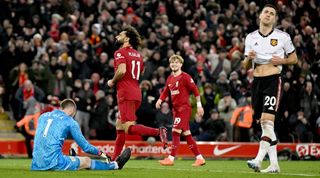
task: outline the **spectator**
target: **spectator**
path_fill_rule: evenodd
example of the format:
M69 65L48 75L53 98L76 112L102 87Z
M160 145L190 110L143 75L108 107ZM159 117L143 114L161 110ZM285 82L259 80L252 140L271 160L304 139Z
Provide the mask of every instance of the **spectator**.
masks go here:
M92 80L91 87L92 89L94 94L96 94L97 91L100 90L104 91L105 89L104 81L102 80L101 79L100 75L97 73L93 73L91 76L91 82Z
M13 90L15 91L24 84L25 81L29 79L30 75L28 70L28 66L24 63L20 63L19 66L17 66L10 71L10 79Z
M251 94L249 93L244 97L243 97L239 100L239 104L232 114L232 118L231 118L230 122L233 127L234 135L233 140L237 142L249 142L251 137L250 133L250 129L252 125L253 121L253 117L252 117L254 112L252 107L251 104Z
M298 137L299 142L305 143L308 142L313 142L313 135L311 131L311 127L310 123L306 117L305 117L303 109L301 108L297 113L292 115L289 120L289 124L293 127L295 133Z
M217 77L223 70L226 74L226 75L230 73L231 71L231 65L230 61L226 59L226 56L227 54L225 49L220 49L219 54L212 54L208 55L208 59L211 63L211 72L214 79L217 79Z
M153 90L151 82L147 80L143 80L140 84L140 86L142 94L142 100L141 104L139 108L136 112L137 118L137 123L140 124L151 127L154 126L156 112L153 106L155 105L155 97L153 97L152 88Z
M217 88L217 92L221 95L222 95L226 92L230 92L230 84L229 84L230 82L227 77L226 73L223 70L219 75L219 76L216 82Z
M98 90L95 95L95 99L96 101L93 107L93 108L90 109L90 124L91 134L91 138L95 139L104 140L108 139L108 140L116 138L114 137L110 137L111 135L115 135L113 134L109 134L110 132L108 129L108 124L109 124L107 120L108 118L108 106L105 97L105 92L101 90ZM111 131L114 132L114 130Z
M18 122L17 121L16 125L18 128L22 126L24 126L20 131L25 138L25 142L28 156L28 158L32 158L32 150L31 141L33 138L35 134L38 122L38 119L41 113L40 111L41 107L39 102L32 96L31 95L24 103L24 107L26 110L25 116Z
M24 110L23 108L24 102L26 102L30 97L34 97L38 102L42 102L45 96L43 90L38 87L34 85L33 84L30 80L26 80L23 85L24 86L19 87L15 94L15 98L18 102L19 104L17 108L17 115L16 119L19 120L21 119L24 114Z
M200 141L222 141L226 140L225 127L225 122L220 118L219 113L217 109L214 109L210 111L210 117L204 122L203 131L197 136L197 140Z
M89 111L90 111L93 105L94 101L94 94L91 88L90 87L90 82L91 81L87 80L82 83L81 84L81 80L76 80L75 85L76 89L77 87L78 92L75 93L75 100L77 107L77 112L75 116L75 119L79 124L83 131L84 136L87 138L89 138L90 133L89 124L90 119L90 115Z
M6 91L4 85L2 84L0 84L0 106L1 110L5 111L9 111L9 98L6 97L9 95L6 95Z
M172 140L172 136L171 131L172 133L173 120L172 113L167 102L163 102L160 110L157 110L155 117L155 127L164 127L166 128L168 132L167 137L170 142Z
M217 107L216 96L217 96L212 85L213 84L207 83L204 84L204 90L202 94L201 92L201 102L205 104L203 106L204 110L204 114L203 118L206 119L210 117L210 112L212 109Z
M237 102L238 104L239 99L242 97L240 88L242 84L242 83L238 78L238 73L236 71L232 71L234 72L231 72L229 82L230 80L229 86L230 84L230 89L231 97L235 99Z
M233 111L236 109L237 105L236 101L232 98L230 92L224 92L223 94L223 98L221 99L220 100L218 104L218 110L220 114L220 117L224 120L227 133L227 140L231 142L232 140L233 142L233 128L231 124L230 125L230 120L232 116Z
M54 77L52 78L50 87L49 88L49 94L55 96L57 96L61 101L62 99L67 97L68 93L67 87L69 82L68 81L66 75L63 70L58 69L55 73Z
M315 134L316 127L315 129L316 121L319 113L319 109L317 96L314 92L313 89L313 85L311 81L307 81L305 86L300 97L300 107L304 109L304 116L307 120L308 122L311 126L312 132L313 130Z
M2 61L0 68L0 73L4 79L5 92L4 96L12 106L17 106L12 99L17 89L22 86L25 80L30 80L48 95L47 91L49 74L55 74L58 69L62 70L71 83L78 79L84 80L89 79L93 73L98 73L102 77L98 80L102 82L113 77L113 69L114 61L113 57L115 37L121 30L121 24L133 24L142 35L144 43L141 50L147 67L152 60L150 54L155 53L160 61L149 72L146 66L145 79L151 80L155 92L150 95L157 98L164 85L164 82L168 74L167 63L163 63L164 58L176 54L182 55L185 60L183 69L193 76L199 75L196 70L202 68L210 71L210 76L202 75L198 83L199 89L206 83L212 83L217 96L224 94L216 89L216 81L223 70L228 80L230 71L237 71L242 85L235 91L243 96L251 87L253 76L251 71L247 73L238 65L243 56L244 37L257 28L257 14L262 4L253 1L249 3L244 0L223 2L205 1L190 4L189 1L162 1L156 2L148 1L144 2L138 1L125 2L119 1L69 1L65 3L56 0L32 3L9 1L1 2L0 29L0 57ZM281 107L288 108L289 116L297 111L299 107L299 95L307 81L311 81L314 94L319 98L319 66L319 25L317 21L317 8L320 4L316 1L307 2L294 0L289 3L284 1L277 2L280 23L278 28L288 33L291 37L295 46L299 61L298 65L284 67L285 82L289 82L290 88L285 94L289 97L288 101L283 103ZM222 68L219 64L219 57L226 56L228 62L223 62ZM20 73L17 66L24 62L24 72ZM105 91L115 97L115 89L109 89ZM200 55L205 59L202 63L197 62ZM12 107L14 115L17 115L16 107ZM159 71L164 71L165 75L158 75ZM284 115L285 110L280 110L279 114ZM234 97L233 91L227 89ZM315 123L316 115L311 122ZM98 56L104 53L108 55L101 55L100 60Z

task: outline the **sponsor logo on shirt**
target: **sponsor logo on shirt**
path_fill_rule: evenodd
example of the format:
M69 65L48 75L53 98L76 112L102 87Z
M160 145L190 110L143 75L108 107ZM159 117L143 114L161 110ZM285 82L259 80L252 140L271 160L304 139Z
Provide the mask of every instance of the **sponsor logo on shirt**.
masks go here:
M173 90L172 92L171 90L171 95L176 95L180 93L179 90Z
M271 38L270 43L272 46L276 46L278 43L278 39L272 39Z
M114 59L120 59L124 58L124 55L123 57L121 53L116 53L116 58Z

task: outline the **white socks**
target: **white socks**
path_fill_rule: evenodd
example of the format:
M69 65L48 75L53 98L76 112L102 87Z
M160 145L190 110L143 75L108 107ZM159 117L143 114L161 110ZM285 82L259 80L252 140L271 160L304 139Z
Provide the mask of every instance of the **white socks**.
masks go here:
M257 162L261 163L265 156L269 147L270 147L270 143L262 140L260 142L259 149L258 153L255 159Z
M271 165L275 165L278 166L277 149L277 144L273 145L271 145L267 151L267 153L268 153ZM268 131L270 135L270 137L269 138L273 141L271 142L276 142L277 140L274 130L274 123L271 121L267 121L267 125L266 126Z
M200 154L196 156L196 159L204 159L202 155Z
M278 165L277 154L276 145L274 145L270 146L270 143L268 141L262 140L261 139L258 153L255 159L256 161L261 162L264 158L267 151L270 159L271 165ZM274 130L274 123L271 121L267 120L261 122L262 134L261 138L262 137L267 137L271 139L271 141L276 141L276 136Z
M278 165L277 150L277 145L272 145L274 146L269 146L271 147L267 150L269 157L271 166L272 165Z
M174 161L175 157L170 155L169 154L168 159L171 159L169 160Z

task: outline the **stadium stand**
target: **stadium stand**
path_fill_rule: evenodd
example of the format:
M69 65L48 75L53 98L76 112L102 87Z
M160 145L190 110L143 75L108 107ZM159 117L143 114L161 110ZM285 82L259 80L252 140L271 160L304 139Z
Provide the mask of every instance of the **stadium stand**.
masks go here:
M252 79L252 71L246 71L240 67L240 62L243 58L244 37L257 28L256 18L262 3L248 0L168 0L152 1L138 0L134 1L80 0L52 0L48 1L38 0L5 0L0 2L0 106L13 115L12 120L0 119L0 138L20 137L13 133L14 122L21 120L26 112L23 103L29 96L34 95L38 102L49 103L52 96L59 98L71 97L77 101L78 109L91 116L96 103L94 95L98 90L102 90L107 94L104 98L108 106L105 124L98 128L92 126L97 120L90 120L88 129L83 128L84 134L91 139L101 138L98 133L104 132L102 139L111 140L115 139L114 123L117 113L114 90L106 87L106 81L113 76L113 64L114 38L123 25L133 25L143 35L143 43L140 50L145 58L146 71L142 78L152 84L148 90L144 90L145 102L138 112L138 122L154 127L156 115L161 111L156 111L154 105L169 73L167 58L174 53L182 55L185 60L184 68L194 79L202 92L202 100L205 110L205 117L200 120L191 120L192 134L198 136L211 131L205 125L213 109L217 109L219 101L225 92L229 92L237 104L249 95ZM319 123L320 45L319 25L320 7L319 1L275 0L274 2L279 10L279 23L276 27L288 33L293 40L299 60L299 64L283 69L284 87L283 100L276 125L276 131L281 142L319 142ZM257 123L252 123L252 129L238 129L235 125L233 134L239 134L243 130L249 134L249 141L257 141L260 133ZM22 88L26 80L31 80L35 87L28 91ZM217 140L234 141L239 135L228 137L222 134ZM306 120L303 121L296 115L302 111ZM19 99L16 94L20 87L23 97Z

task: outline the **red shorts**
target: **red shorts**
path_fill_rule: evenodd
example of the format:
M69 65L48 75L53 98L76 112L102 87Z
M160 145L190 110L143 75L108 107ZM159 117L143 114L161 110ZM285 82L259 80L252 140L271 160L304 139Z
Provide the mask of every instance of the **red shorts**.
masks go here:
M120 120L123 124L124 123L128 121L136 121L137 119L136 114L135 114L137 109L140 107L141 103L141 101L131 100L125 100L118 103L119 111Z
M180 107L176 109L173 109L173 120L174 118L173 128L178 129L184 131L190 130L189 119L190 121L191 113L191 108L189 107Z

